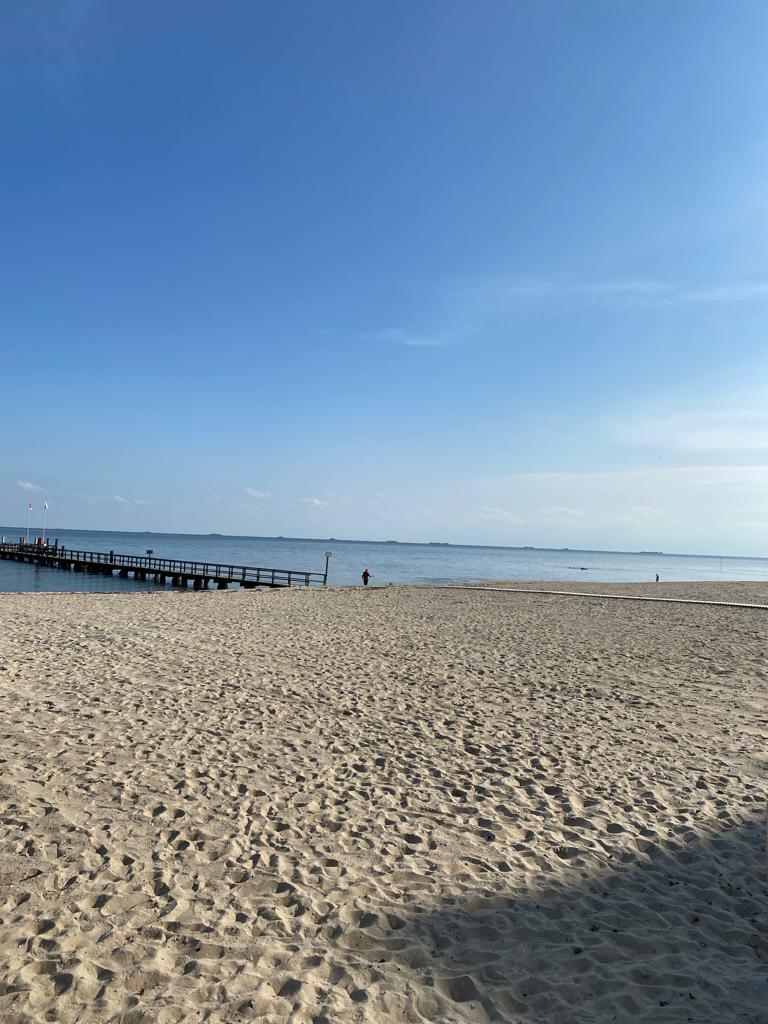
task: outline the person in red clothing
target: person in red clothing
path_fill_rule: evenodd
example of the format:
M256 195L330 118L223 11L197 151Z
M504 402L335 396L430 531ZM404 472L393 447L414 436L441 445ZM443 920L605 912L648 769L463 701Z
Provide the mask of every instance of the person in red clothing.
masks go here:
M367 568L362 572L362 576L363 586L367 586L372 575Z

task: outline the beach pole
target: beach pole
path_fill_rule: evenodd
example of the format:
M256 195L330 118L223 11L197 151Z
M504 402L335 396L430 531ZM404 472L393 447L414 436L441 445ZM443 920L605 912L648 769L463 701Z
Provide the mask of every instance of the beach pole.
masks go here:
M31 518L31 513L33 509L33 505L29 502L27 503L28 511L28 522L26 536L26 544L29 544L29 537Z
M325 557L325 566L324 581L323 586L327 587L328 580L329 566L329 560L332 555L332 551L327 551L324 553Z
M48 507L48 503L49 502L45 501L43 506L44 512L43 524L42 537L43 545L45 544L46 532L47 513Z

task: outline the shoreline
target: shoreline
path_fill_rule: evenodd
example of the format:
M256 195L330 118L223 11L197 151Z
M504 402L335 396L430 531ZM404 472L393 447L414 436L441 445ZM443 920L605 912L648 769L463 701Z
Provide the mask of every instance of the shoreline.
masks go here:
M768 604L768 581L744 580L662 580L658 583L651 581L609 581L578 579L522 579L468 578L435 582L370 583L366 589L358 582L330 584L325 588L315 587L270 588L266 586L252 589L251 593L279 592L286 590L319 593L323 591L346 592L393 590L469 590L473 589L506 592L568 593L600 596L600 591L606 596L668 597L675 600L696 600L698 591L705 593L714 601L738 594L743 595L745 603L751 603L749 598L762 599ZM214 594L218 597L243 592L243 588L232 586L228 591L180 589L165 585L144 584L135 587L132 580L115 580L116 587L109 590L0 590L0 596L54 595L73 596L93 595L107 597L154 595ZM83 580L91 581L92 577L83 576Z

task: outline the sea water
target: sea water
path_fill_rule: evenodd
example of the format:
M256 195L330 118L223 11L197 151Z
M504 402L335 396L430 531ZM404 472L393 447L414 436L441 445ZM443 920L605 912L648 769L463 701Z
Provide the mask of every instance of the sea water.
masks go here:
M330 551L329 585L359 584L362 570L369 568L375 584L402 583L415 584L457 582L476 580L583 580L613 582L652 582L658 572L662 581L733 580L768 580L768 559L654 553L536 549L317 539L271 538L234 536L52 530L48 537L69 549L144 555L151 549L154 557L193 560L323 573L326 551ZM0 559L0 592L57 591L123 592L157 589L156 583L70 572ZM26 531L17 527L0 527L6 541L17 541Z

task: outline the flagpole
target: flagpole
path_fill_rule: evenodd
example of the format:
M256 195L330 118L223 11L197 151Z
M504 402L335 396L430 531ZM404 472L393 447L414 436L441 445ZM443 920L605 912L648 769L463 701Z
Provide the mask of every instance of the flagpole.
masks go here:
M28 502L28 521L26 537L26 543L29 544L29 535L31 519L32 504Z
M42 537L43 545L45 545L47 515L48 505L47 500L44 504L44 511L43 528Z

